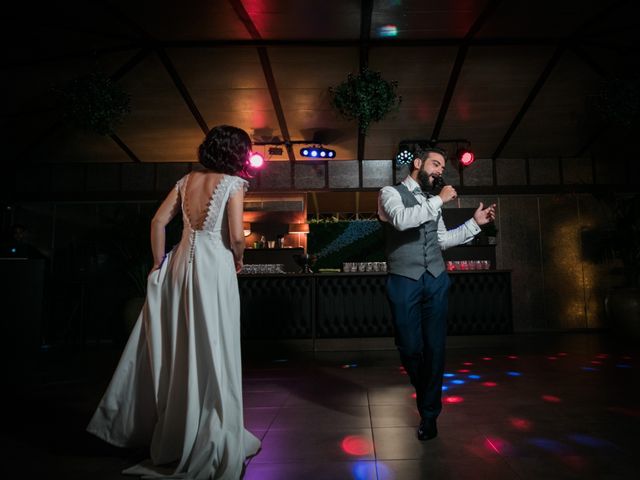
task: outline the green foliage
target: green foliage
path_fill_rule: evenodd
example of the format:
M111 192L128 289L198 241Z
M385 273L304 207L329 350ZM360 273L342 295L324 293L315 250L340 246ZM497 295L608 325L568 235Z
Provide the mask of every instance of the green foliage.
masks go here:
M371 122L377 122L383 119L387 113L400 105L401 97L396 93L397 82L384 80L380 73L365 69L359 75L348 74L347 79L335 87L328 88L332 98L332 106L345 118L358 120L360 131L365 134Z
M119 84L115 83L107 76L101 73L90 73L90 74L78 77L65 86L56 90L61 98L64 118L80 129L103 135L112 134L117 126L121 124L125 116L131 111L130 104L130 97Z
M364 224L368 221L338 221L311 222L308 248L309 252L329 252L322 256L319 255L315 264L316 269L323 268L341 268L344 262L385 261L384 250L384 240L381 227L371 231L363 236L357 235L345 235L349 229L353 230L354 225ZM337 238L342 238L346 240L340 244L340 248L333 249L328 247L335 244Z

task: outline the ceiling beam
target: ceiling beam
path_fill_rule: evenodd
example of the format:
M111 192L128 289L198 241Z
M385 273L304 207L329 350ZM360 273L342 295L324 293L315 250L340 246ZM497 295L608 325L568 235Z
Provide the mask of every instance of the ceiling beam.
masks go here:
M572 46L580 40L581 36L588 32L604 20L608 16L623 5L631 0L619 0L608 5L587 20L557 46L553 54L536 82L533 86L529 94L491 157L495 161L499 157L510 139L527 112L566 49Z
M111 81L118 81L138 65L147 57L151 50L147 48L143 48L134 55L126 62L117 69L114 73L110 75Z
M264 45L256 44L258 54L277 119L291 165L291 185L294 186L295 168L295 153L291 144L291 138L281 102L279 97L279 93L271 65L266 46ZM228 0L239 19L244 25L251 37L253 42L262 42L263 40L259 32L245 8L241 0Z
M205 135L209 132L209 128L201 113L195 103L183 81L169 57L164 49L158 49L155 51L180 94L193 116Z
M463 40L464 43L459 47L458 51L441 104L431 137L432 140L437 140L446 117L450 103L452 98L469 48L469 44L476 34L495 11L502 0L491 0L468 31Z

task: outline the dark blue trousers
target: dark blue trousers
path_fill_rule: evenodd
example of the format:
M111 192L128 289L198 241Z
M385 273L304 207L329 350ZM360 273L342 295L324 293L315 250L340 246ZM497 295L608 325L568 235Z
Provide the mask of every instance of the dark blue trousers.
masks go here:
M396 345L399 351L402 363L416 392L416 401L419 413L423 419L435 419L442 410L441 396L445 358L445 348L447 325L448 290L450 285L449 276L445 271L435 278L426 271L417 281L400 275L389 274L387 280L387 295L390 303L394 324Z

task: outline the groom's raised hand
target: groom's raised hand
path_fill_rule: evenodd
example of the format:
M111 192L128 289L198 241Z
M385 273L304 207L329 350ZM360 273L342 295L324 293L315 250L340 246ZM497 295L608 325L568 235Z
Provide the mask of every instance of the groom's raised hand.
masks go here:
M474 213L473 217L476 222L479 226L484 225L490 222L495 220L495 212L496 204L493 204L485 208L482 202L480 202L479 206Z

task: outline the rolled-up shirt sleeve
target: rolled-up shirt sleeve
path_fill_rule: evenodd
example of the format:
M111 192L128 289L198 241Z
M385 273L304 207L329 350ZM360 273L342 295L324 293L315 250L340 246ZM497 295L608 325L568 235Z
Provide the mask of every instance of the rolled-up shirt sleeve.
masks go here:
M448 231L441 217L438 224L438 241L441 248L443 250L466 243L472 240L481 230L475 220L471 218L461 225L456 228L449 230Z
M415 228L429 221L433 221L437 220L442 203L441 198L437 195L423 201L423 202L411 207L405 207L398 191L392 187L388 186L382 188L378 197L378 215L381 220L390 223L396 230L403 231L411 228Z

